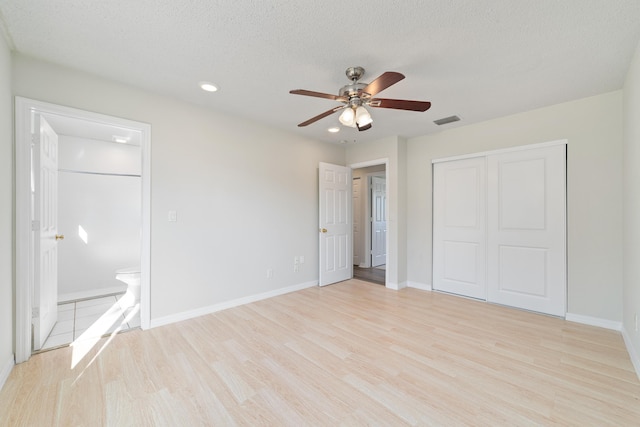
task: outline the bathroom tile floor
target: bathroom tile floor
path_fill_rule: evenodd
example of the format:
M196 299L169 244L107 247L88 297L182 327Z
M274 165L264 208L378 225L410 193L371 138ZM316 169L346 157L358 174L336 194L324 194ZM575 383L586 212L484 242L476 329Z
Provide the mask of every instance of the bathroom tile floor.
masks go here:
M49 336L45 342L41 350L48 350L68 345L75 341L99 337L104 335L140 327L139 304L128 292L123 294L106 296L58 304L58 320Z

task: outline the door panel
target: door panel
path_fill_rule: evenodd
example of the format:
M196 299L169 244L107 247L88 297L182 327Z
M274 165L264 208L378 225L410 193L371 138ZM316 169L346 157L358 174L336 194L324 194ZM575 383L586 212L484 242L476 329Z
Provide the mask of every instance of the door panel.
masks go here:
M349 279L353 276L352 252L353 248L352 239L351 187L352 183L350 168L320 162L319 167L319 257L319 284L322 286Z
M485 158L474 158L459 161L438 163L434 164L433 258L433 288L438 290L482 299L486 298L486 276L485 191Z
M34 247L36 262L34 270L34 283L33 302L34 350L39 350L45 342L57 320L57 300L58 288L57 284L58 266L57 236L58 232L57 226L58 142L58 137L46 120L38 114L34 114L34 119L33 172L34 206L33 218L34 224Z
M564 317L566 310L565 202L566 198L565 171L565 146L561 145L488 156L488 299L493 302Z
M386 212L386 179L383 177L372 176L372 248L371 252L372 260L372 267L380 266L386 264L387 217Z
M362 241L361 206L362 202L361 193L361 177L353 178L352 192L353 204L352 203L353 211L353 265L360 265L362 261Z

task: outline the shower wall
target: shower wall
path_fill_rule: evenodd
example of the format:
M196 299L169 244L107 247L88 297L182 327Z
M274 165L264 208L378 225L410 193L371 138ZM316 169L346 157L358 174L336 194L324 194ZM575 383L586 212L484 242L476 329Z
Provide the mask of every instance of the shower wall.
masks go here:
M58 245L58 301L90 297L125 290L127 285L115 279L117 270L139 266L140 261L141 237L141 147L60 135L59 140L58 211L58 233L66 236Z

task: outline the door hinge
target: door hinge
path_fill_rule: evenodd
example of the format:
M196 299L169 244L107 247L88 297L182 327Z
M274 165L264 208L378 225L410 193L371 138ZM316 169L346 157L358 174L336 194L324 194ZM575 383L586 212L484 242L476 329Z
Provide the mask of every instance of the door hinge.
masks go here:
M36 220L35 220L33 221L32 222L32 231L38 231L40 228L40 221Z
M40 316L40 311L39 307L33 307L32 310L32 318L39 318Z

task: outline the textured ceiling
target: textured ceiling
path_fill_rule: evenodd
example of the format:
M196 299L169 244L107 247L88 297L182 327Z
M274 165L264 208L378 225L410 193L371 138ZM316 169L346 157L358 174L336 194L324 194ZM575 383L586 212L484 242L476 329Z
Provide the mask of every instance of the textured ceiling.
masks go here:
M392 135L415 136L619 89L640 36L640 0L373 0L363 1L313 0L0 0L0 10L9 42L18 52L182 99L324 141L368 141ZM383 97L432 101L432 108L425 113L372 109L373 129L363 132L343 127L339 134L328 134L327 128L338 124L337 113L302 129L296 124L340 104L334 101L288 94L292 88L334 93L348 81L343 70L356 65L366 68L365 83L386 71L400 71L407 78L379 95ZM220 86L219 93L203 93L196 84L206 79ZM456 114L462 121L440 127L433 124L433 120Z

